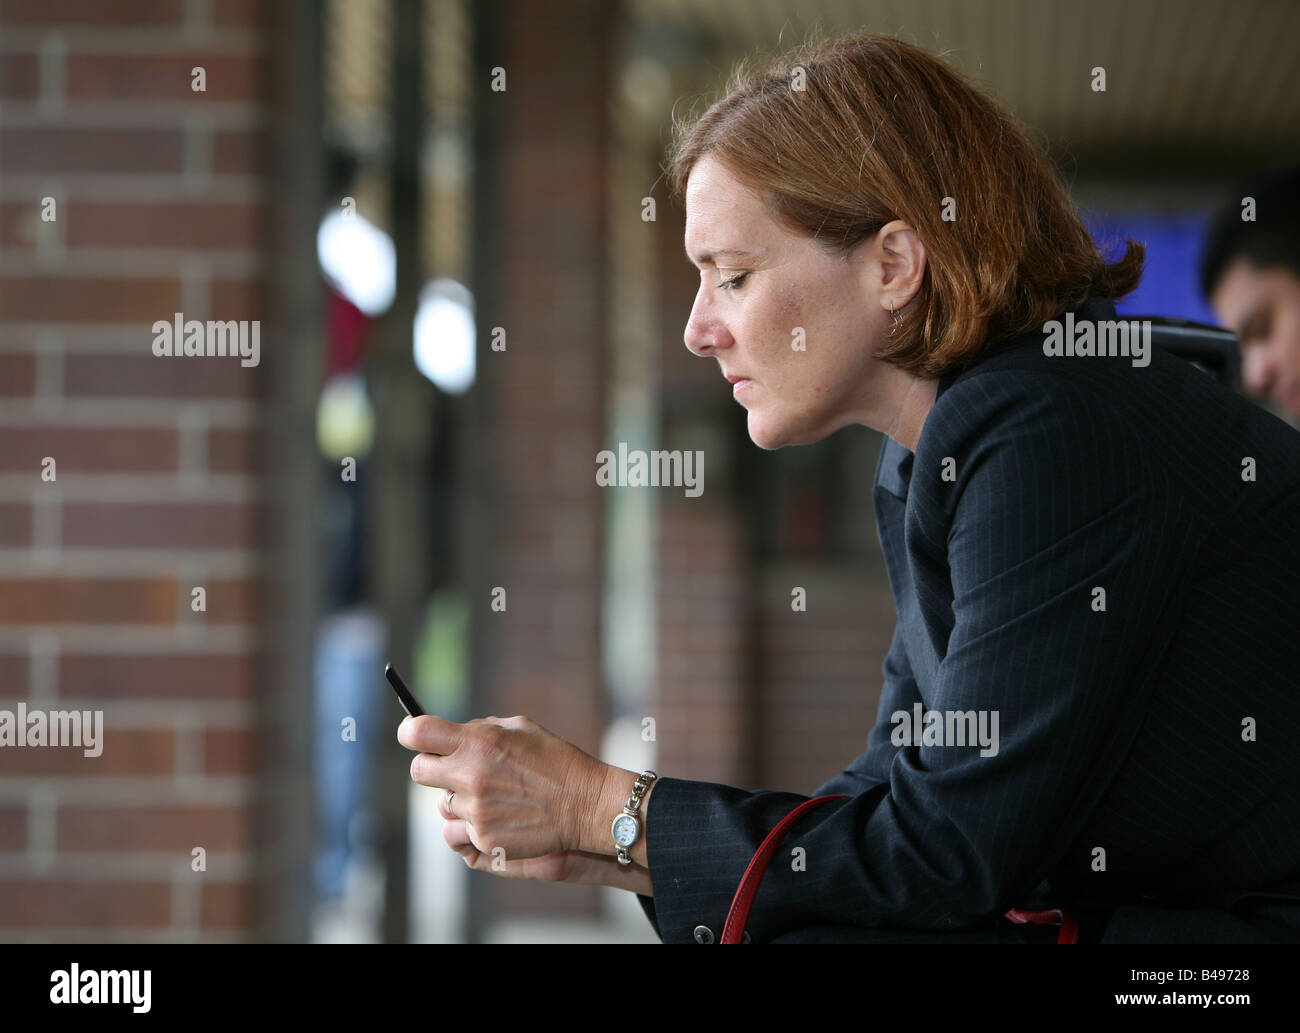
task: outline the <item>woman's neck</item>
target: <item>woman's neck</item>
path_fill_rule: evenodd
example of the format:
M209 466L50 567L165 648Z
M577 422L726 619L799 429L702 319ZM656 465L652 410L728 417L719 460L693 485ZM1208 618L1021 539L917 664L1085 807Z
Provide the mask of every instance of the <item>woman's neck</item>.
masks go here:
M886 434L914 454L919 443L926 419L935 402L939 383L937 379L924 379L905 374L906 378L899 403L890 424L880 429Z

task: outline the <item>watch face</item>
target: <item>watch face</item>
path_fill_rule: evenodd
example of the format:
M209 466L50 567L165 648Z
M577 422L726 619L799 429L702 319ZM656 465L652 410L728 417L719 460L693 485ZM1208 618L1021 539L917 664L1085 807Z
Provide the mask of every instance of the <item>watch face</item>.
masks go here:
M625 814L617 817L614 821L612 827L613 838L617 846L625 847L629 846L637 839L638 823L635 817Z

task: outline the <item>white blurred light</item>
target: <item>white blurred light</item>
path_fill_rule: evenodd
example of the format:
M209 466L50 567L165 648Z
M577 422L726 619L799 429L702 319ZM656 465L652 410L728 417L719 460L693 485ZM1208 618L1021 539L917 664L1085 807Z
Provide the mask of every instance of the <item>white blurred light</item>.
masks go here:
M396 262L394 244L388 235L354 211L348 215L336 211L324 218L318 230L317 243L318 259L323 272L339 292L368 316L378 317L393 304L396 286Z
M475 376L475 348L476 338L472 295L468 289L453 279L439 279L425 286L421 293L414 326L414 360L419 371L444 392L452 394L462 394L473 383Z

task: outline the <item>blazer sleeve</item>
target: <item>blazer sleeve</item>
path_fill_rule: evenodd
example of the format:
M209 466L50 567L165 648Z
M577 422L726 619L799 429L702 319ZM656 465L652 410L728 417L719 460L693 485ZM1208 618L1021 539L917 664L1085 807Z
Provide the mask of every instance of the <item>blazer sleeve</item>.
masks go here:
M891 742L889 716L900 709L910 713L914 702L920 701L920 695L905 650L900 627L896 625L890 647L882 665L883 685L875 725L869 734L867 751L857 757L844 771L827 781L811 795L816 796L835 794L856 795L888 781L890 765L899 748ZM663 935L659 927L653 898L637 894L644 912L662 941ZM647 830L650 819L647 807ZM656 785L655 793L659 792L661 787ZM713 930L720 935L720 928Z
M792 828L761 884L746 928L757 943L808 926L856 926L945 931L988 925L1041 882L1080 831L1136 734L1144 705L1150 660L1173 633L1180 576L1194 552L1190 521L1117 414L1057 373L1005 371L954 383L931 412L912 472L908 505L908 559L919 583L947 577L952 587L951 625L926 708L940 714L983 713L998 733L991 747L922 741L898 747L883 782L868 752L860 765L862 791L815 809ZM641 899L664 942L692 942L697 923L719 934L740 877L763 836L805 796L663 777L650 798L646 819L647 856L655 897ZM873 741L886 736L878 721Z

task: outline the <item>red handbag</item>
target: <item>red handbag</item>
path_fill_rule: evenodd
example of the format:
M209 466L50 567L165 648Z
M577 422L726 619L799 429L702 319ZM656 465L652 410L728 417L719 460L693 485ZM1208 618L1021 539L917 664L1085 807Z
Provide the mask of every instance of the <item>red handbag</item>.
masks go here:
M832 794L812 798L800 804L784 817L762 842L745 870L728 913L719 943L741 943L745 927L762 878L771 860L791 826L807 812L828 801L847 798L847 794ZM1017 924L1035 924L1058 925L1062 927L1057 940L1057 944L1078 943L1079 929L1077 921L1064 909L1027 910L1012 908L1004 917Z

